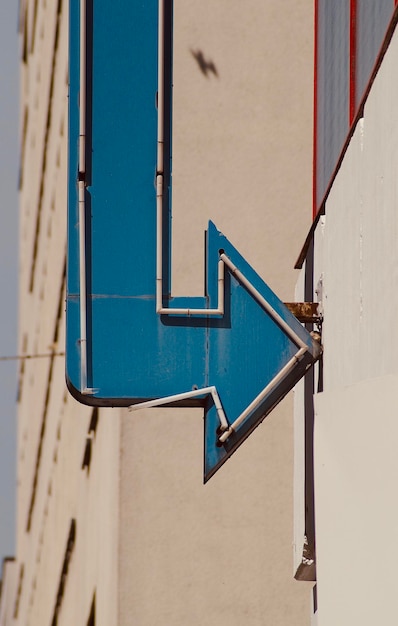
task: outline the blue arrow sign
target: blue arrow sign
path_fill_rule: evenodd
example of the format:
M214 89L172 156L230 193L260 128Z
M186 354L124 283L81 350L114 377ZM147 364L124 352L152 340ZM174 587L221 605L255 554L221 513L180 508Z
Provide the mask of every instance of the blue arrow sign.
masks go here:
M67 383L72 394L83 403L99 406L203 406L205 411L205 481L210 478L319 357L320 347L224 236L210 222L206 235L206 292L202 297L176 298L171 295L171 146L171 79L172 3L161 0L110 2L106 0L83 0L70 2L70 112L67 303Z

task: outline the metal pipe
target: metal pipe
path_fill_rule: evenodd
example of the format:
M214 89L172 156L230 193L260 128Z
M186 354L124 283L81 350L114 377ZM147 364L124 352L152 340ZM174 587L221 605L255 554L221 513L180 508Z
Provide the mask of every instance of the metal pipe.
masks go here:
M156 307L157 313L162 307L162 292L163 270L163 241L162 224L163 202L163 185L164 163L164 30L165 26L164 19L164 0L159 0L158 9L158 65L157 118L158 127L157 136L157 154L156 177L157 228L156 263Z
M86 149L86 49L87 44L86 39L86 0L80 0L80 34L79 43L80 47L79 56L80 68L79 83L79 158L78 167L79 239L79 288L80 296L79 300L80 330L80 391L84 394L89 394L94 391L87 388L87 296L86 273L86 239L85 218L86 210L85 199Z
M85 160L86 119L86 35L86 0L80 0L80 70L79 101L79 174L85 174L86 165Z
M225 291L224 287L225 269L224 262L219 258L218 267L218 305L217 309L220 311L220 315L224 313L224 301Z
M196 308L170 308L159 306L157 306L157 314L180 315L192 316L195 315L217 315L219 316L224 314L224 265L223 261L219 260L218 265L218 307L210 309ZM162 282L157 277L157 296L161 302L162 286Z
M157 175L156 182L156 186L157 218L157 232L156 263L156 310L159 314L163 307L162 308L163 274L163 265L162 261L163 249L162 216L163 206L163 175Z
M224 264L219 260L218 271L218 302L216 308L201 309L175 308L163 307L163 186L164 164L164 74L165 55L164 53L165 37L165 13L164 0L159 0L158 9L158 91L157 96L158 118L157 147L156 184L157 223L156 246L156 313L163 315L184 315L188 316L197 315L215 316L223 315L224 311Z
M158 119L157 152L157 174L163 174L164 170L164 116L164 65L165 61L164 57L165 35L164 0L159 0L158 9L158 90L157 97Z
M224 443L229 437L240 425L248 416L253 410L255 410L260 403L281 381L290 371L303 356L307 352L307 347L303 347L294 355L282 369L268 384L229 427L219 438L220 443Z
M267 312L298 347L308 350L308 346L264 298L260 293L246 278L223 252L220 257L228 267L230 271L237 279L241 283L242 283L255 299Z
M138 410L144 408L150 408L158 406L162 406L192 398L211 394L212 396L219 420L221 429L224 430L228 429L228 423L224 413L216 387L211 386L205 388L197 389L186 392L152 400L129 406L130 411Z
M221 403L216 387L213 386L209 388L210 390L217 413L220 423L220 429L223 431L227 430L229 426L223 409Z
M79 286L80 296L79 300L80 326L80 389L83 394L87 388L87 320L86 297L86 261L85 238L85 185L84 181L78 181L79 203Z

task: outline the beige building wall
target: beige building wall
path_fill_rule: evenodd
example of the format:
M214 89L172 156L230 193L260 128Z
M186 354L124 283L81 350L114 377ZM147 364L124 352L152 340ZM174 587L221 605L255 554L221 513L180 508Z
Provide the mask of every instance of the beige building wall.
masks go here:
M68 1L21 0L21 112L20 353L46 356L22 360L18 409L18 512L15 581L1 598L14 606L3 625L96 626L159 625L297 626L310 624L309 597L311 584L293 581L293 486L292 397L288 397L205 487L202 483L203 414L201 410L94 410L76 403L67 393L64 380L66 205L67 167ZM283 300L292 300L296 276L292 268L311 220L312 163L313 6L308 0L250 0L244 4L229 0L175 1L173 228L173 290L178 296L202 293L203 231L211 218ZM205 76L196 60L199 52L217 69Z

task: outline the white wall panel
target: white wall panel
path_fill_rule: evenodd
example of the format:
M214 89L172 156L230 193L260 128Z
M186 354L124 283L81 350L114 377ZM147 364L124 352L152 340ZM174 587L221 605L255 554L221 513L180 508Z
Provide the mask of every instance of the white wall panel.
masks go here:
M315 496L318 594L318 626L341 626L385 624L394 623L398 610L395 580L398 550L396 478L398 474L397 365L398 328L396 322L398 303L398 176L398 120L397 111L398 37L394 34L365 106L363 118L358 123L326 204L326 217L318 225L315 237L315 282L322 275L323 295L324 392L316 396L315 435Z
M373 626L377 624L393 624L398 613L398 599L396 591L396 573L398 558L398 535L397 531L398 501L396 486L398 471L398 400L397 396L398 376L392 375L359 382L342 389L325 392L316 396L315 442L315 496L316 500L318 620L318 626Z
M324 286L323 303L325 312L324 329L325 389L337 388L363 379L388 373L397 370L394 346L398 345L398 328L396 324L398 263L398 214L397 210L398 188L396 173L398 169L398 121L396 110L398 91L395 78L398 68L398 39L395 35L388 50L365 107L364 117L358 124L327 202L323 249L323 263L318 271L323 273Z

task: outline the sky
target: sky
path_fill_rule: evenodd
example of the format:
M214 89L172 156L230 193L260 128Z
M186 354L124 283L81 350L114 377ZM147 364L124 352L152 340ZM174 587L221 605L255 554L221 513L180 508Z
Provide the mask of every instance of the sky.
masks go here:
M0 354L0 563L4 557L15 555L16 445L16 403L17 381L17 360L3 361L1 357L17 355L17 314L18 198L17 190L18 178L19 138L19 112L18 93L19 85L18 0L0 0L0 191Z

